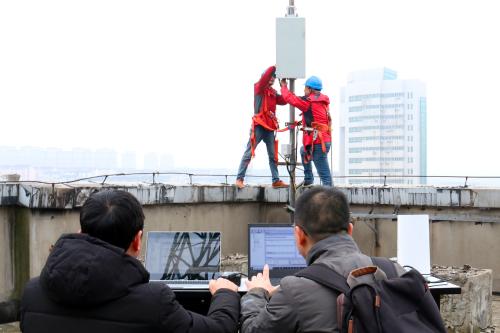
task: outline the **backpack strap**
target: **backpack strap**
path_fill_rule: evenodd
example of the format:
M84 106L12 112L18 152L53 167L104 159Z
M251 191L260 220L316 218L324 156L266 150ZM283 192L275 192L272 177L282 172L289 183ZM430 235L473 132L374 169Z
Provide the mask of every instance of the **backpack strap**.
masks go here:
M373 264L383 270L386 275L389 279L398 277L399 276L395 266L394 263L387 258L383 257L371 257Z
M329 288L337 291L341 293L347 293L350 289L346 278L340 274L323 264L313 264L295 274L295 276L307 278ZM399 276L394 263L387 258L383 257L371 257L373 264L383 270L387 277L388 278L394 278Z
M334 290L340 293L347 293L350 289L347 283L346 278L333 270L322 264L313 264L295 274L295 276L307 278L316 282L324 286Z

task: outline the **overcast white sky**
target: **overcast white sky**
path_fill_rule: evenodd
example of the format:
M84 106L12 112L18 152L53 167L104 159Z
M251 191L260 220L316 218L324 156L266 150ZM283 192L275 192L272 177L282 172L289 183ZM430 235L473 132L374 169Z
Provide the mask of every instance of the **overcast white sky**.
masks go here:
M109 148L142 152L154 151L172 153L177 166L232 168L236 171L248 136L253 100L253 84L267 66L275 63L275 18L283 16L289 0L190 0L168 1L90 0L81 1L61 0L1 0L0 8L0 145L20 146ZM331 97L333 117L338 117L339 92L351 71L385 66L398 71L401 79L420 79L426 83L428 100L428 174L433 175L500 175L500 158L495 147L499 141L499 111L500 66L498 0L457 1L433 0L295 0L299 16L306 17L307 75L318 75L324 80L324 92ZM261 145L254 165L267 168L265 146ZM281 122L288 121L288 106L277 111ZM303 80L299 80L296 87L301 91ZM289 141L286 133L280 141Z

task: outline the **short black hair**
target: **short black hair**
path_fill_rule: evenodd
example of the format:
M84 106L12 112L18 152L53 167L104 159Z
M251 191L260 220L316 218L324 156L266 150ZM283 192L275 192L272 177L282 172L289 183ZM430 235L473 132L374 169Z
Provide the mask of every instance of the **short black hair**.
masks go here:
M141 204L133 195L125 191L119 190L105 190L93 194L86 200L80 212L80 223L82 232L102 240L120 248L127 250L138 231L144 229L144 215Z
M327 237L333 234L348 230L350 219L349 206L347 198L340 190L330 187L317 186L307 190L299 196L296 203L294 220L296 225L302 228L314 241L318 241Z

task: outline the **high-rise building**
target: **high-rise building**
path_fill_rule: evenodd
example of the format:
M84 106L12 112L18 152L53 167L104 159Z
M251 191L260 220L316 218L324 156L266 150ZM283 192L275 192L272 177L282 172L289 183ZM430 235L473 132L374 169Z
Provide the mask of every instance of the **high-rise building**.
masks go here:
M346 183L355 184L371 183L404 184L414 184L425 183L425 178L415 176L427 176L427 152L426 99L425 84L418 80L399 80L396 72L386 68L382 69L359 71L350 74L347 85L341 89L339 141L340 165L340 174L346 177Z

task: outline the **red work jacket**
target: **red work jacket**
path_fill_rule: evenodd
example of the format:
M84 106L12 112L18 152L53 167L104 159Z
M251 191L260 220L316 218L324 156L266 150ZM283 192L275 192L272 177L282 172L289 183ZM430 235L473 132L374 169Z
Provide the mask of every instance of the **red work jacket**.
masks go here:
M276 115L276 105L285 105L286 103L282 96L278 94L276 90L269 86L269 82L276 70L276 66L270 66L263 74L258 82L254 86L254 125L259 125L259 122L265 124L264 128L268 130L274 130L278 129L278 121Z
M281 93L283 98L286 102L302 111L302 123L304 127L311 127L313 122L325 125L330 127L329 106L330 102L329 97L320 93L312 94L302 97L298 97L289 91L286 86L281 86ZM331 142L331 135L330 131L322 132L323 143ZM313 144L321 144L321 140L319 137L314 140ZM304 143L306 146L306 139L304 136Z

